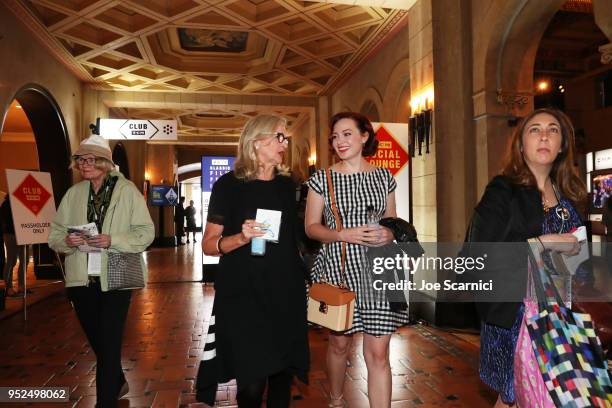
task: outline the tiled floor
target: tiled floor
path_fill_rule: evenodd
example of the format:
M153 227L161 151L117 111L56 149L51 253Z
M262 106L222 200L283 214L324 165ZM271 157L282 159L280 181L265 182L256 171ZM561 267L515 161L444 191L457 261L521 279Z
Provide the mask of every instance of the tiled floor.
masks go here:
M135 292L129 314L123 352L123 364L131 390L120 407L202 407L206 405L195 403L193 385L203 346L214 295L214 289L193 281L201 275L199 247L191 245L174 249L154 250L148 256L151 283L146 290ZM61 292L31 307L28 320L25 324L19 314L0 322L0 386L70 386L71 403L56 406L93 407L95 402L95 359L76 320L70 305ZM424 326L413 326L402 329L393 336L391 344L391 362L393 374L393 407L488 407L493 405L494 395L479 383L477 369L478 351L474 336L466 335L457 336ZM328 386L325 373L326 334L322 329L311 329L312 367L309 386L298 384L294 389L294 407L325 407ZM345 394L349 407L368 407L365 363L361 351L361 338L356 337L347 375ZM222 406L235 406L235 384L226 384L219 388L217 405ZM16 405L0 404L7 407Z
M64 286L62 280L55 280L37 279L34 272L34 265L31 260L28 265L27 276L27 282L28 294L26 300L28 306L35 304L55 293L61 292ZM23 297L7 297L5 300L5 309L0 311L0 320L12 315L19 314L23 317ZM13 288L18 289L18 276L19 262L14 269L13 278Z

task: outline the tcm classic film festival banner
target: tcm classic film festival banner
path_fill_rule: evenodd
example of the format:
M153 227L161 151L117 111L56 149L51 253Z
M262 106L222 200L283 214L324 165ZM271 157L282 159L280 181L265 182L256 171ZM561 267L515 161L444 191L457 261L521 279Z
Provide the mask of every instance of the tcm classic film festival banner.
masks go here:
M202 219L204 224L206 222L212 189L215 182L222 176L233 169L235 158L231 157L203 156L201 164L202 210ZM220 258L203 255L203 264L218 264Z

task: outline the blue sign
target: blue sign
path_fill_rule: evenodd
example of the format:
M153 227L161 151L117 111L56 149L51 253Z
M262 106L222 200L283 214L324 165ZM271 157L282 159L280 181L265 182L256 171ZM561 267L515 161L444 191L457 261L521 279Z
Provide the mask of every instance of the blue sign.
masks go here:
M202 173L201 179L202 185L202 192L204 193L212 191L212 186L219 178L233 169L235 157L203 156L202 156L202 167L201 165Z
M155 206L173 206L177 204L178 195L175 190L174 186L168 185L152 185L150 188L149 197L149 201L150 205Z

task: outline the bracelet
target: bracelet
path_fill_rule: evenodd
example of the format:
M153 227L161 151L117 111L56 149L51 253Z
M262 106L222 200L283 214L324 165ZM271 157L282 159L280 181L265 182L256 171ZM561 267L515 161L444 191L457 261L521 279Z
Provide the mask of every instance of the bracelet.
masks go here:
M224 255L225 253L221 250L220 243L223 238L222 234L217 240L216 243L216 249L219 254Z

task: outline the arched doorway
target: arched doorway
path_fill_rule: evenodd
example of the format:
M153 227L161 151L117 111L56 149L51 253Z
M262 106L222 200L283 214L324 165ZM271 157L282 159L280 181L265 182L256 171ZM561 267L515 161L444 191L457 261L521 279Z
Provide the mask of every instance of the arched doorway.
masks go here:
M585 154L590 151L595 151L612 147L608 133L612 120L612 101L609 100L611 91L606 91L606 84L612 84L612 68L602 63L599 48L609 41L597 24L592 4L580 2L581 8L563 6L554 16L540 41L534 64L534 108L552 107L562 110L570 117L576 130L576 146L579 154ZM577 163L583 163L583 157L577 157Z
M360 106L359 112L365 115L370 121L375 122L380 122L384 104L383 103L382 98L378 91L375 88L371 87L364 92L362 96L361 101L358 106Z
M125 147L122 143L118 143L113 147L112 158L113 162L118 166L120 171L126 179L130 180L130 175L128 159L127 154Z
M479 197L490 178L500 170L499 157L502 157L512 128L509 122L517 116L522 116L533 108L533 71L537 49L546 27L566 0L553 0L546 2L541 2L494 0L483 17L479 32L475 39L474 50L474 66L473 97L475 132L476 181L475 186L477 190L475 197Z
M65 121L57 102L47 90L35 84L27 84L17 91L10 106L16 107L25 114L29 123L28 132L28 137L35 142L35 148L32 150L37 152L37 158L30 157L20 166L16 164L12 167L32 170L37 169L41 171L50 173L52 182L55 202L57 206L67 190L73 183L72 173L69 168L70 164L71 151ZM62 277L57 264L55 255L45 243L44 245L35 245L34 256L35 274L38 279L54 279ZM4 112L0 129L0 134L5 135L5 126L7 122L7 117L11 114L8 110ZM37 165L27 164L37 160Z
M493 0L483 17L474 45L474 66L473 97L475 132L475 144L477 192L476 197L480 196L488 180L499 171L499 157L503 156L509 135L512 133L514 120L533 109L536 91L534 84L534 70L538 53L544 34L559 11L573 7L573 2L564 0L551 0L547 2L531 2L523 0ZM599 13L606 12L600 8Z
M39 170L51 173L56 205L58 204L66 191L72 184L72 173L69 168L71 152L65 121L57 102L46 89L34 84L28 84L20 89L15 95L14 99L21 107L28 119L33 132L38 152ZM5 112L0 130L2 132L7 112Z
M377 107L375 103L369 100L365 102L365 103L360 110L360 112L373 122L377 122L380 121L380 116Z

